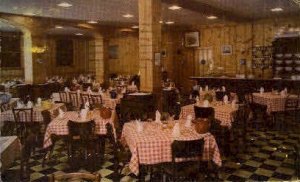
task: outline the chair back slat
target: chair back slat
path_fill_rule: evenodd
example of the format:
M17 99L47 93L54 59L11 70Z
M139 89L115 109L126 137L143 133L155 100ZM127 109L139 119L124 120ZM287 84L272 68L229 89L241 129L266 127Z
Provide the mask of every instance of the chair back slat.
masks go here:
M102 96L99 94L95 94L91 95L91 100L93 105L102 105L103 103Z
M69 103L69 97L67 92L59 92L60 101L65 103Z
M91 98L90 94L86 93L82 93L80 94L81 100L81 102L84 104L87 102L91 103Z
M95 121L93 120L86 122L79 122L71 121L71 119L68 123L68 127L70 140L78 140L84 143L88 141L92 138L94 137L95 131Z
M69 92L70 101L73 107L78 108L80 107L80 102L79 97L80 95L76 92Z

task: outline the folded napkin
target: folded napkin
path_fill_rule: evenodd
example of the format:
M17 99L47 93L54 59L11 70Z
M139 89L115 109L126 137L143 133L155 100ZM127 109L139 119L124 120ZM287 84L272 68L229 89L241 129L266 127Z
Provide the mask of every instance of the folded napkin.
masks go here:
M37 105L40 106L41 106L42 99L39 97L37 99Z
M209 89L207 84L205 87L205 91L208 91Z
M281 96L286 96L286 94L285 90L282 90L280 93Z
M32 108L33 107L33 103L30 101L28 101L26 107L28 108Z
M126 88L124 87L121 92L123 94L127 93L126 92Z
M285 86L284 90L285 94L288 94L288 90Z
M77 84L77 80L74 78L72 81L73 84Z
M179 122L176 122L173 128L172 132L172 136L175 138L181 137L180 136L180 127Z
M103 87L99 87L98 93L101 94L103 93L102 88Z
M155 116L155 122L157 123L161 123L161 115L159 111L157 109Z
M81 92L78 88L77 93L79 96Z
M204 100L203 103L203 107L209 107L209 101L208 100Z
M83 118L81 119L86 120L88 111L88 109L81 109L80 114L80 118Z
M17 108L20 109L24 107L24 103L23 105L19 100L17 103Z
M58 109L59 113L58 117L61 119L64 117L64 112L60 107L59 110Z
M131 85L134 86L135 86L135 82L133 80Z
M192 123L192 115L188 115L185 123L185 127L190 128Z
M90 104L88 100L85 104L84 108L87 109L91 108L90 107Z
M87 82L87 83L91 83L91 79L89 78Z
M126 84L125 83L122 79L121 84L122 85Z
M226 105L228 103L228 99L229 100L227 95L226 94L223 98L223 101Z
M190 94L189 98L191 101L192 97L193 99L192 94Z
M196 97L196 103L199 103L200 102L200 98L197 96Z
M260 92L261 94L264 93L264 88L262 87L260 87Z
M87 89L87 91L90 95L92 93L92 89L91 91L90 85Z
M224 86L222 86L222 91L225 92L226 92L226 87Z
M66 92L70 92L70 89L67 87L65 87L64 90Z
M201 86L199 89L199 92L202 92L203 90L203 88Z
M136 122L137 133L138 132L139 133L143 131L143 125L141 121L139 120L134 121Z

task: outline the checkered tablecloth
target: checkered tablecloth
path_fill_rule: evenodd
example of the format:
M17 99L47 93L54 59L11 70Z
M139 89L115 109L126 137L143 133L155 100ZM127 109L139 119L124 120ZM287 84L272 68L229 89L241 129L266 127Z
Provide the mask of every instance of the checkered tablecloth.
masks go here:
M51 135L64 136L69 134L67 133L69 133L67 124L69 120L75 121L82 122L93 120L94 120L96 125L95 132L99 135L106 134L106 126L104 126L108 123L111 123L114 129L113 116L114 118L114 113L113 113L111 118L109 119L105 119L101 118L99 111L93 111L91 116L87 119L83 120L79 117L79 113L75 111L65 112L63 119L58 117L52 120L47 127L44 138L44 142L43 147L46 148L52 145Z
M237 107L235 108L232 107L231 104L222 104L222 102L216 102L210 106L213 107L215 111L215 119L219 120L220 122L221 120L220 125L226 127L231 128L231 123L233 122L234 116L236 112L238 109ZM180 119L186 119L188 115L191 115L193 119L195 119L194 104L189 105L181 107Z
M285 103L287 96L281 96L280 94L276 94L269 92L265 92L267 93L253 93L253 102L264 105L268 106L267 107L267 113L270 114L273 112L281 112L285 110ZM297 96L295 95L291 95L290 98L294 98L297 99Z
M143 122L143 131L139 133L137 131L136 122L129 122L124 125L122 133L122 140L128 145L132 155L129 165L130 171L138 176L139 170L139 165L142 164L146 165L157 164L167 162L171 162L172 160L171 145L174 139L172 135L172 127L162 128L161 124L158 124L154 122ZM175 140L193 140L203 138L205 142L204 146L204 150L203 154L202 159L206 161L211 160L219 166L223 165L222 164L219 149L215 140L214 136L209 133L203 134L199 134L195 131L194 127L188 128L184 127L184 120L179 120L180 124L181 136Z
M104 92L106 93L104 93L100 94L102 98L103 104L106 107L113 109L115 109L116 105L119 104L122 97L121 95L118 95L116 99L112 99L109 94L109 93ZM52 96L53 100L56 101L61 101L60 98L59 93L53 93ZM94 92L92 93L90 94L92 95L98 95L99 93ZM78 100L81 104L81 99L79 94ZM69 100L69 96L68 99L69 103L70 102ZM88 92L84 92L82 93L86 93Z
M36 122L43 122L43 117L41 113L45 109L41 107L34 107L33 110L33 121ZM12 110L8 110L3 112L0 114L0 121L14 121L14 117L13 112ZM53 104L53 105L50 110L49 108L48 111L50 111L50 113L53 117L54 112L58 110L60 108L65 109L65 105L62 103L56 103L58 104ZM26 121L25 114L23 118L21 115L21 121ZM30 117L28 114L27 117ZM29 118L26 120L30 120Z

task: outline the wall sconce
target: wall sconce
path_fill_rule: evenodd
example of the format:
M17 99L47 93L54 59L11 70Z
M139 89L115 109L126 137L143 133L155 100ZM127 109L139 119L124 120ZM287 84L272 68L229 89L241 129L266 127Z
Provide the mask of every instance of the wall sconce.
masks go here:
M31 48L32 53L40 54L45 52L46 51L46 47L41 47L35 46Z

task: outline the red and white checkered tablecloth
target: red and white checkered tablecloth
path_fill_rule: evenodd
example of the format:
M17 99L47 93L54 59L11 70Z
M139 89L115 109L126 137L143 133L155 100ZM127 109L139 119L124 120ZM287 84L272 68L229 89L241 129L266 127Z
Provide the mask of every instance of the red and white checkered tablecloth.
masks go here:
M143 122L143 131L140 133L137 132L136 122L129 122L124 125L122 133L122 140L128 145L132 155L129 165L130 171L138 176L139 170L139 165L143 164L147 165L156 164L167 162L171 162L172 158L171 145L174 139L172 135L172 128L166 127L168 128L163 129L161 125L154 122ZM223 165L222 164L219 149L215 140L214 136L209 133L203 134L199 134L195 131L194 127L188 128L184 127L184 120L179 120L180 124L181 136L175 140L194 140L204 138L205 143L204 146L204 151L202 159L206 161L211 160L219 166Z
M41 113L45 109L41 107L36 107L36 105L33 109L33 121L36 122L43 122L43 117ZM3 112L0 114L0 121L14 121L14 117L13 112L12 110L8 110ZM50 111L50 112L53 117L53 113L59 109L60 108L65 109L65 105L62 103L56 103L58 104L53 104L53 105L50 110L49 108L48 111ZM22 114L21 119L21 121L26 121L25 115L23 116ZM31 119L29 118L27 118L27 121ZM27 117L30 117L28 114Z
M95 121L96 126L95 130L96 134L100 135L104 134L103 135L107 133L105 124L106 125L107 123L111 123L115 132L113 120L114 114L113 112L111 119L105 119L101 118L99 111L93 111L91 117L85 120L82 120L79 116L78 112L74 111L70 111L65 113L63 118L62 119L58 117L52 120L47 127L44 138L44 142L43 147L46 148L52 145L51 135L64 136L69 134L67 133L69 133L67 124L69 120L75 121L82 122L93 120Z
M285 103L287 96L281 96L280 94L276 94L269 92L265 92L267 93L253 93L253 102L263 105L266 105L267 107L267 113L270 114L273 112L281 112L285 110ZM291 95L290 98L294 98L297 99L297 96L295 95Z
M122 97L121 95L118 95L116 99L112 99L109 94L110 93L106 93L106 92L101 94L100 93L92 92L91 95L97 95L99 94L101 95L103 103L104 106L112 109L115 109L116 105L119 104ZM53 93L52 96L54 101L61 101L60 98L59 93ZM81 103L81 100L80 95L78 99L79 103ZM86 94L88 93L86 92L82 92ZM69 101L69 98L68 99Z
M233 119L235 114L238 109L239 108L232 108L231 104L222 104L222 102L216 102L210 106L213 107L215 111L215 119L221 121L220 125L226 127L231 128L231 124L234 120ZM180 119L187 119L187 115L191 115L193 119L195 119L194 104L190 104L192 105L188 105L184 106L181 108Z

